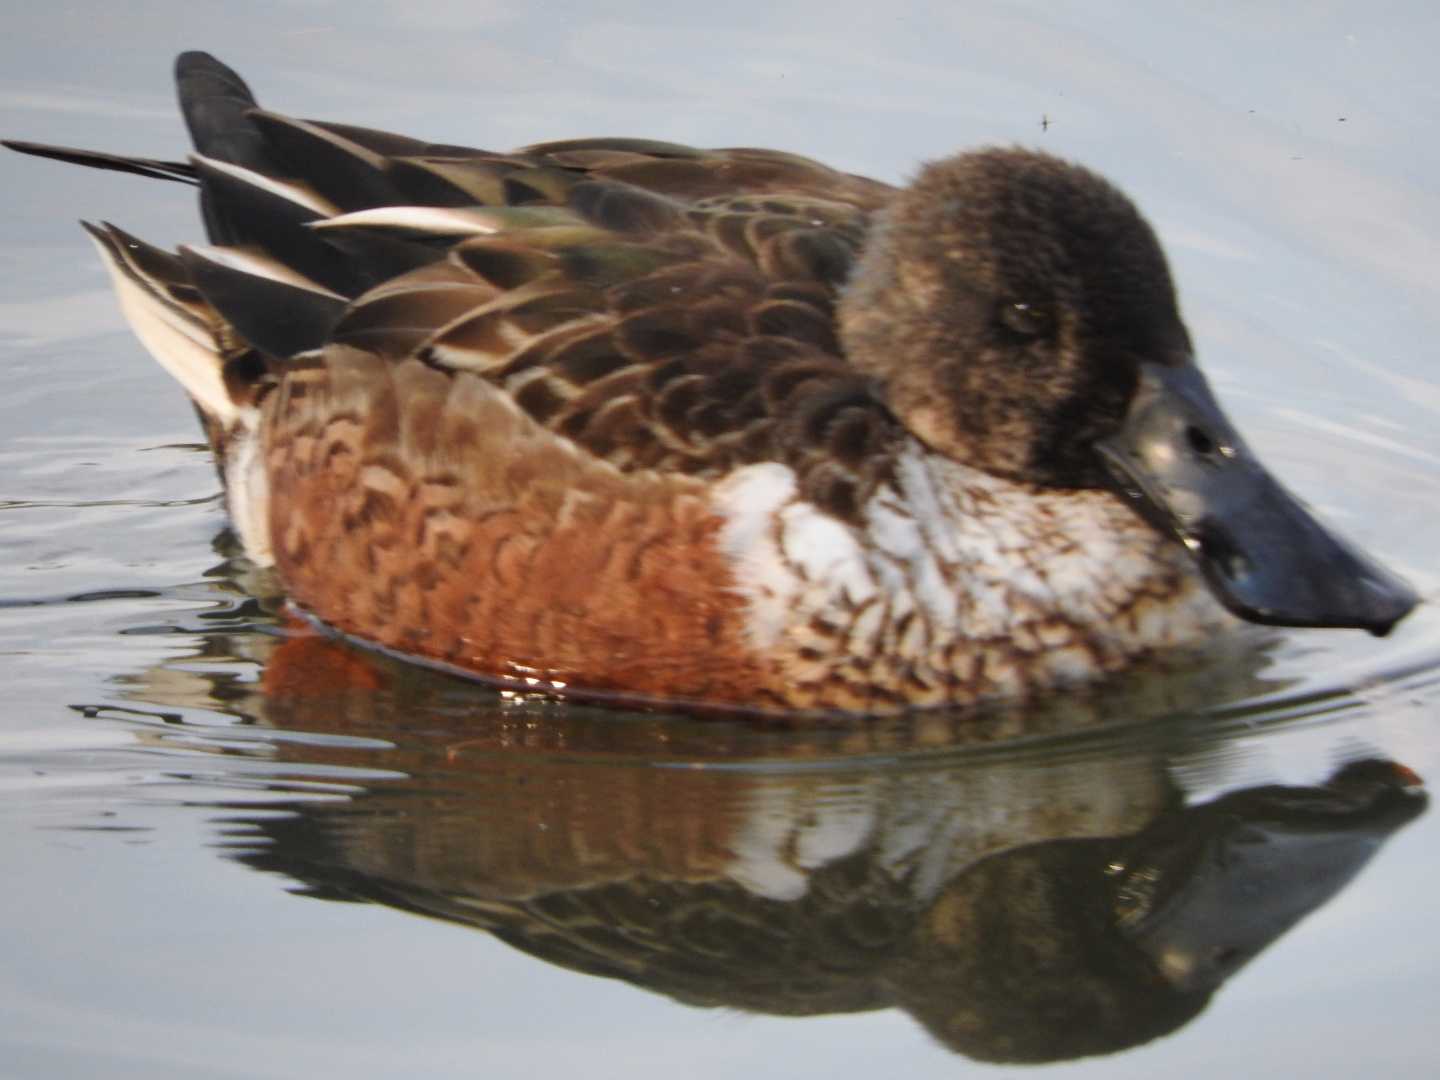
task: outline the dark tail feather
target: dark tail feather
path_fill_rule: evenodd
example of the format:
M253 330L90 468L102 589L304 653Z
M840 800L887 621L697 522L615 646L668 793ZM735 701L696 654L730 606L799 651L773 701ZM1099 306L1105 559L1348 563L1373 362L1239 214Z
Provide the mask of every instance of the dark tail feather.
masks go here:
M175 66L175 78L180 109L197 152L207 157L244 167L264 175L282 175L260 131L247 115L257 107L256 99L240 75L205 52L189 51L178 55Z
M198 250L182 247L179 254L190 282L243 341L271 357L282 359L322 347L346 308L346 299L269 276L257 270L227 265L219 249Z
M174 66L179 105L196 151L207 158L245 168L264 176L285 176L268 148L262 133L247 114L257 107L256 99L243 79L230 68L203 51L188 51L179 55ZM200 206L208 237L216 244L241 245L256 241L242 218L202 172Z
M89 167L103 169L147 177L194 184L198 182L194 168L190 163L122 156L101 152L14 140L0 140L0 145L21 153Z

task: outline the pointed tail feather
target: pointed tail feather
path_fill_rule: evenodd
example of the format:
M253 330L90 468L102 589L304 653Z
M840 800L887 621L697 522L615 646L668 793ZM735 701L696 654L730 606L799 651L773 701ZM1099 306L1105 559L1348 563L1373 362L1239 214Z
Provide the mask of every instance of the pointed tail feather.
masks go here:
M229 68L204 52L186 52L177 57L175 74L181 110L199 155L268 175L280 173L259 129L246 115L257 106L253 95L240 77ZM0 144L21 153L89 167L195 184L200 182L193 164L7 139Z
M154 178L194 184L198 183L194 166L188 163L133 157L25 141L4 139L0 144L12 150L25 154L85 166Z
M226 386L224 360L218 333L222 326L215 311L190 284L188 272L178 258L141 241L110 224L82 223L93 239L111 276L122 310L136 335L159 363L182 384L208 422L228 431L239 421L241 407Z

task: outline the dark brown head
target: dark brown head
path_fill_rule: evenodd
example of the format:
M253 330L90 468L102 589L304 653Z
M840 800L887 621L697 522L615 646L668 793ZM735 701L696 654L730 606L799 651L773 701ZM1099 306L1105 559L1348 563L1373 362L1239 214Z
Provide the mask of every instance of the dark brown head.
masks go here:
M1165 260L1152 230L1125 195L1095 174L1050 156L1016 149L991 149L930 164L895 202L868 247L842 305L844 343L854 363L884 378L891 407L913 432L941 453L996 475L1047 486L1092 487L1104 483L1106 472L1091 450L1094 440L1117 429L1135 389L1141 362L1183 362L1190 349Z
M1255 459L1217 404L1193 359L1164 256L1152 230L1126 196L1095 174L1047 155L1016 149L989 149L932 163L883 211L840 303L842 343L853 365L877 378L889 407L910 432L936 452L990 474L1024 484L1055 488L1113 487L1156 527L1186 545L1219 599L1244 619L1285 625L1362 627L1383 634L1418 602L1408 585L1323 528Z

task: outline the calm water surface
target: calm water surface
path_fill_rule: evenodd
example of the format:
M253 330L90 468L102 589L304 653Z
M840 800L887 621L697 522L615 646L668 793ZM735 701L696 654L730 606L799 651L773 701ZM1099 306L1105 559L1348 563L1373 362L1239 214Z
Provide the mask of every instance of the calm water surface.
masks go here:
M1431 4L1264 6L1224 19L1165 4L729 4L673 17L634 7L333 3L192 3L53 5L8 15L0 89L4 135L167 156L185 152L167 81L176 50L207 47L237 66L276 109L500 147L577 134L643 135L708 145L777 145L893 181L923 158L984 141L1028 143L1088 162L1135 195L1167 242L1202 359L1250 441L1324 514L1413 579L1430 602L1385 642L1334 631L1248 639L1203 665L1140 673L1094 695L1024 711L796 733L511 699L319 642L286 639L230 554L215 478L182 394L127 334L75 217L105 218L164 243L199 237L185 189L6 157L0 228L0 854L8 871L0 899L0 1077L618 1076L945 1076L1013 1072L995 1059L1058 1059L1057 1076L1435 1075L1437 829L1416 778L1440 778L1440 576L1433 531L1440 518L1440 271L1440 146L1428 134L1440 102L1431 50L1440 22Z

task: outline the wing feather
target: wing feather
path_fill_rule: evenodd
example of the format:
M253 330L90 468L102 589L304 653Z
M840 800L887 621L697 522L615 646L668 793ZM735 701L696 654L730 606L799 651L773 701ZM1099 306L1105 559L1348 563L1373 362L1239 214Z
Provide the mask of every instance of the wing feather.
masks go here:
M284 379L286 356L308 357L318 348L367 353L385 365L423 360L425 386L462 372L481 375L545 428L594 456L625 470L658 469L711 478L752 462L780 461L795 469L803 492L843 517L883 476L901 432L872 385L849 365L836 338L835 307L875 213L891 199L893 188L796 155L750 148L709 150L644 139L598 138L541 143L509 153L438 144L344 124L296 119L260 108L241 78L205 54L184 54L176 65L183 111L199 151L189 165L46 147L37 151L94 166L199 182L213 248L176 258L145 248L125 252L118 232L106 234L113 265L158 298L154 322L180 352L188 334L250 347L265 355L264 377ZM216 380L190 378L208 407L225 408ZM371 415L365 424L399 423L398 419ZM292 365L301 382L307 359Z

